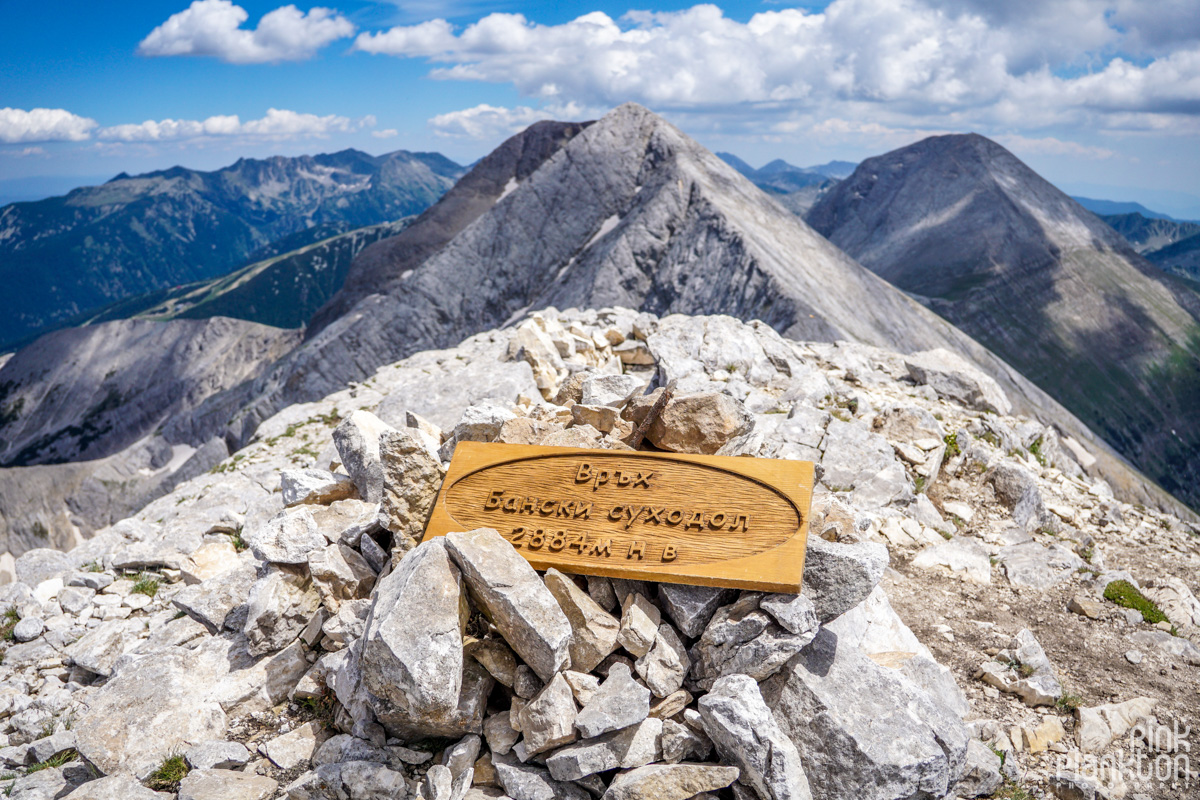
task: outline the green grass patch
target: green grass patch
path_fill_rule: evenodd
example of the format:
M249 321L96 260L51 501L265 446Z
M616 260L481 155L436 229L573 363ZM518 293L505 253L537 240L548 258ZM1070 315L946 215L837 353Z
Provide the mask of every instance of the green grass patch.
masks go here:
M20 619L19 615L15 607L9 607L0 618L0 639L7 641L13 641L13 630Z
M1025 789L1017 784L1009 781L993 796L994 800L1036 800L1036 798Z
M1073 713L1083 704L1083 699L1081 695L1072 693L1065 693L1056 701L1055 706L1060 712Z
M143 573L134 584L131 590L132 593L142 594L151 598L155 597L160 585L159 580Z
M182 755L172 755L165 759L159 767L147 777L145 784L148 788L158 791L177 791L180 782L188 774L189 769Z
M962 451L957 439L957 433L953 433L945 436L943 440L946 446L945 455L946 460L959 456Z
M1117 580L1108 584L1104 591L1104 598L1120 606L1138 611L1146 622L1152 624L1168 621L1167 617L1157 605L1147 598L1129 582L1124 580Z
M1043 437L1039 436L1028 448L1029 452L1033 455L1040 465L1044 467L1048 466L1047 462L1041 451L1043 443Z
M58 768L76 759L79 756L76 750L70 749L51 757L45 761L33 765L27 768L26 774L30 774L41 771L48 768Z

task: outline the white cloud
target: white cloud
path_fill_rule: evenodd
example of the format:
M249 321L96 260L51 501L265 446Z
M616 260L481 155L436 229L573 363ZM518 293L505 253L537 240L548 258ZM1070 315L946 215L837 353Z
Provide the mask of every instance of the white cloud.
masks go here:
M482 104L468 109L438 115L429 120L429 124L439 136L485 140L493 140L507 137L539 121L549 119L578 119L587 115L584 109L572 104L536 109L524 106L505 108Z
M1002 4L977 0L835 0L819 14L796 8L763 11L743 22L729 18L714 4L673 12L630 12L618 21L598 11L561 24L541 25L518 14L494 13L460 29L441 19L357 36L354 46L359 51L430 60L432 78L511 84L524 96L550 103L608 108L630 99L671 114L721 127L790 125L797 134L823 118L874 123L902 131L916 128L1025 130L1067 124L1100 130L1111 124L1137 124L1129 115L1200 115L1200 0L1163 0L1176 23L1176 47L1161 50L1169 34L1132 0L1018 0ZM476 136L485 124L502 129L537 114L529 105L513 109L470 109L431 120L436 130ZM1118 55L1126 45L1143 56Z
M11 143L66 141L86 141L97 124L95 120L79 116L62 109L35 108L30 110L5 107L0 109L0 143Z
M49 155L47 151L42 147L38 146L29 146L23 148L11 150L0 150L0 156L17 158L34 157L45 157Z
M188 8L171 16L154 30L139 44L138 53L147 56L211 56L234 64L243 64L307 59L333 41L353 35L356 29L350 21L333 10L317 7L303 13L294 5L283 6L264 15L253 30L241 28L249 16L245 9L227 0L195 0Z
M1039 155L1066 156L1097 160L1104 160L1114 157L1117 153L1107 148L1083 145L1075 142L1062 140L1054 137L1030 138L1016 134L1005 134L992 137L998 142L1020 156Z
M379 139L385 139L398 137L399 133L397 129L383 129L370 132L373 137Z
M149 120L136 124L124 124L100 129L97 133L98 139L123 142L155 142L220 137L241 137L275 141L292 139L323 138L335 133L347 133L374 126L377 122L372 115L356 120L336 115L323 116L271 108L263 118L241 122L238 116L213 116L203 120Z

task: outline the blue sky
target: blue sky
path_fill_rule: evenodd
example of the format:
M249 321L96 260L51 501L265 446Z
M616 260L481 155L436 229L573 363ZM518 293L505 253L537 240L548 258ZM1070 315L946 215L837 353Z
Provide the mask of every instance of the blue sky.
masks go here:
M45 176L100 178L171 166L215 168L242 157L319 152L355 147L377 153L395 149L436 150L468 163L538 117L591 118L628 99L652 107L712 149L732 151L756 165L777 157L805 166L837 158L856 161L937 133L973 130L995 138L1067 191L1143 202L1165 212L1200 219L1200 0L835 0L823 3L529 3L438 0L304 4L226 0L0 2L0 197Z

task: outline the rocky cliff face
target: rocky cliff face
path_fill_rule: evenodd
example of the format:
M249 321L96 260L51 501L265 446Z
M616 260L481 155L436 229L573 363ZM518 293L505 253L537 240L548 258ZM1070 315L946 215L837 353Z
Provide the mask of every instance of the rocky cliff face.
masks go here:
M1190 792L1184 730L1197 716L1200 604L1193 595L1199 531L1176 518L1117 501L1108 486L1082 472L1090 454L1031 418L994 412L1009 402L998 384L976 369L935 354L908 354L860 344L791 341L762 323L608 309L535 315L447 350L418 353L319 401L288 407L264 423L248 447L66 553L36 549L0 566L10 581L0 591L9 643L0 644L0 754L13 797L156 797L146 786L191 798L670 798L900 798L1004 796L1179 798ZM677 388L648 441L680 451L814 460L818 465L803 592L777 595L534 572L505 540L488 529L414 542L457 441L476 440L622 449L633 424L668 381ZM1114 760L1130 750L1171 764L1160 778Z
M220 171L200 172L179 167L138 176L122 175L100 186L80 188L63 197L0 207L0 274L9 282L13 313L0 322L0 347L13 345L112 302L165 287L176 286L221 275L242 264L247 256L270 242L312 226L348 221L355 227L386 222L425 210L463 174L459 166L439 155L399 152L377 157L349 149L339 153L294 158L244 159Z
M936 137L867 161L809 212L808 222L860 262L899 287L925 299L934 310L970 334L1065 405L1149 475L1186 502L1197 505L1196 479L1200 474L1200 394L1195 365L1200 353L1200 294L1146 262L1121 237L994 142L976 135Z

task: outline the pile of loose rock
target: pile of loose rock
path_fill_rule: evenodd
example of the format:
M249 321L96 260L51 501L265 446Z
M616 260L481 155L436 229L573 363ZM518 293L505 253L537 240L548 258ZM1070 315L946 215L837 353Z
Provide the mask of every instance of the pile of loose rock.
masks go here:
M1194 718L1200 606L1187 584L1200 562L1192 528L1171 516L1119 502L1103 483L1087 476L1087 451L1038 422L1005 416L1009 402L993 381L942 353L902 356L858 345L789 343L764 325L723 318L655 317L614 309L535 315L514 328L474 337L453 350L417 355L321 402L292 407L262 424L252 445L67 553L35 549L18 557L0 596L9 638L0 672L0 780L16 798L138 798L162 788L184 798L480 798L966 798L1027 789L1057 797L1178 797L1189 773L1157 783L1089 762L1135 735L1156 753L1177 755L1186 745L1168 724ZM674 396L645 432L648 443L665 450L813 460L819 473L801 596L535 572L500 535L485 529L421 541L426 518L457 442L486 441L623 449L667 384ZM1108 585L1123 579L1166 617L1165 626L1104 598Z

